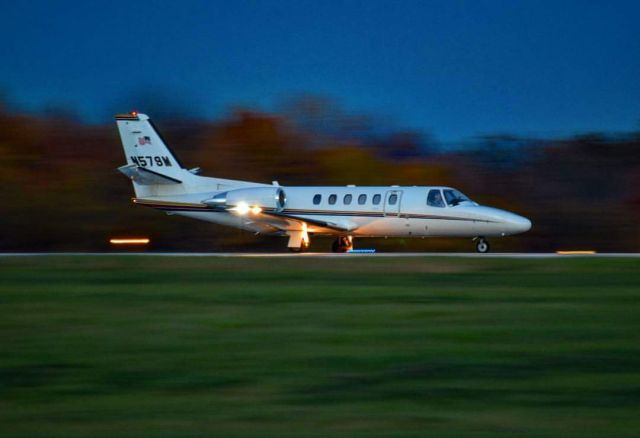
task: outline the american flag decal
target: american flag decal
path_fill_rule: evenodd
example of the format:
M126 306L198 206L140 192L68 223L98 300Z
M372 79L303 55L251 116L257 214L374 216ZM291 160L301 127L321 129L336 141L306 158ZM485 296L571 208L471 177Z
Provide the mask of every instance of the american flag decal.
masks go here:
M151 144L151 141L149 136L145 136L143 137L138 137L138 144L140 145Z

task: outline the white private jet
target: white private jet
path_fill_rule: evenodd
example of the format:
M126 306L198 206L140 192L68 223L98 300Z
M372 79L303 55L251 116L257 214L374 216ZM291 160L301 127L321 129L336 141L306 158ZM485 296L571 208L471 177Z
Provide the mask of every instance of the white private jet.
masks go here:
M345 252L353 249L353 237L471 237L476 243L476 250L482 254L490 251L486 237L500 237L525 232L532 228L529 220L513 213L477 204L456 189L438 186L402 187L398 186L360 187L351 185L336 187L284 187L274 181L271 185L244 181L198 176L199 168L186 170L158 132L147 115L134 112L115 116L128 164L117 169L132 180L135 193L134 203L178 215L243 229L260 234L288 236L288 249L298 252L308 249L311 235L328 235L337 237L332 247L334 252Z

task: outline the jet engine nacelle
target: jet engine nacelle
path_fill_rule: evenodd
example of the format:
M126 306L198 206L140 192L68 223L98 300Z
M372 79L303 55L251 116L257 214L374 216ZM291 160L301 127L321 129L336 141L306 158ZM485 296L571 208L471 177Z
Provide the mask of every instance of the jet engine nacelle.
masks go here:
M280 187L256 187L254 188L245 188L232 190L218 194L209 199L202 202L214 208L223 208L229 210L235 209L241 213L245 210L252 209L271 209L280 210L285 207L286 197L284 190Z

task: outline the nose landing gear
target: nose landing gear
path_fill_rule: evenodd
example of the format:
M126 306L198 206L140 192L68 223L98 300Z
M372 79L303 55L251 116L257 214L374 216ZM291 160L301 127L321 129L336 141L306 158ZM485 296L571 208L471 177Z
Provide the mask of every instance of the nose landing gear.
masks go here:
M334 241L332 245L332 252L347 252L353 248L353 241L351 236L341 236Z
M484 237L476 237L478 238L474 239L476 242L476 251L479 253L486 253L490 251L490 246L488 242L489 241L486 241Z

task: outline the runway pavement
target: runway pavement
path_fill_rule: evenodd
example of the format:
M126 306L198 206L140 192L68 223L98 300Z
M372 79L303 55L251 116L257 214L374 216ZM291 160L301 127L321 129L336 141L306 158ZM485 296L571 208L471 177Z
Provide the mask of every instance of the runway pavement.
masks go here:
M468 253L435 253L431 252L421 253L384 252L372 253L296 253L248 252L121 252L38 252L34 253L0 253L0 257L29 257L52 256L105 256L156 257L212 257L235 258L239 257L252 258L295 258L302 257L307 258L384 257L402 258L407 257L441 257L464 258L564 258L570 257L597 258L640 258L640 253L613 253L579 254L537 253L492 253L488 254Z

